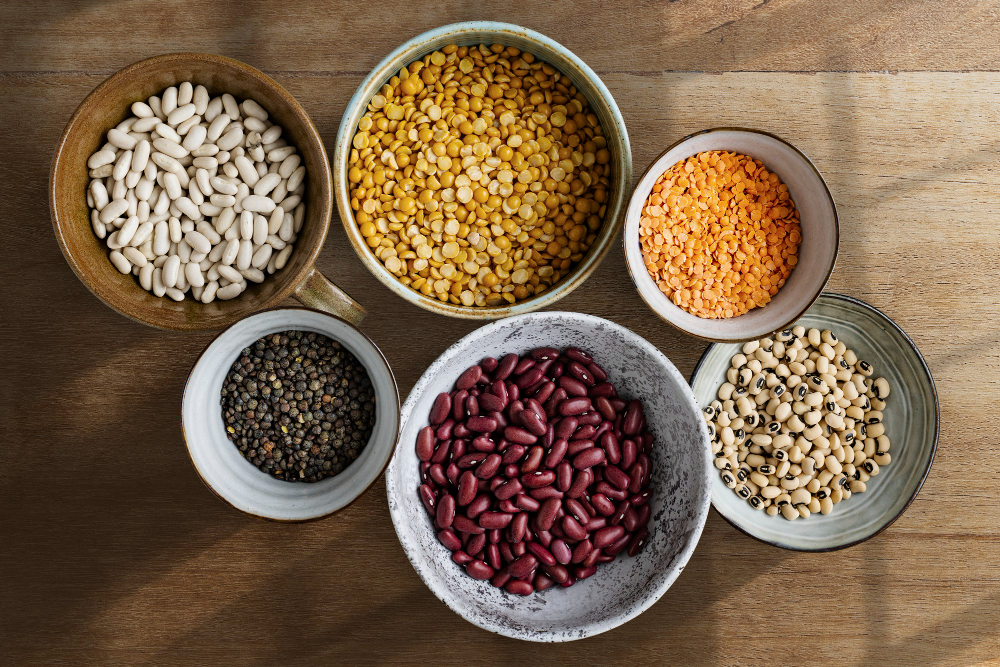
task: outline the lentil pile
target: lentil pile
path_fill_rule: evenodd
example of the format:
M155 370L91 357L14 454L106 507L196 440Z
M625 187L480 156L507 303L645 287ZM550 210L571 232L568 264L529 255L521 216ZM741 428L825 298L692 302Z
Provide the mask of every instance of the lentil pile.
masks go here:
M510 353L499 360L489 357L462 372L452 391L439 394L416 441L421 480L419 495L433 521L439 541L452 551L452 559L470 576L516 595L528 595L558 585L565 588L596 573L598 565L613 561L622 552L634 557L644 546L649 536L653 435L648 429L640 400L622 400L604 370L582 349L541 347L522 356Z
M704 412L712 439L712 450L724 483L756 509L764 509L771 517L780 513L786 519L808 518L812 513L830 514L834 505L866 490L868 481L891 461L889 437L884 434L883 413L891 388L886 378L873 378L874 368L862 360L830 331L796 326L771 337L749 342L733 358L717 398Z
M752 157L723 151L707 151L681 161L659 176L645 204L640 222L639 235L645 266L658 287L674 304L699 317L714 319L739 316L754 308L766 305L784 284L798 261L797 252L801 237L798 212L780 178Z
M602 223L609 191L611 155L598 120L584 95L557 69L511 46L461 46L449 45L405 67L373 97L353 139L348 176L356 224L377 258L404 284L424 295L463 306L498 306L522 301L553 286L590 248Z
M243 350L228 374L221 391L223 416L228 436L246 458L262 471L281 480L314 482L340 473L359 456L371 436L375 422L375 395L369 376L363 365L340 343L321 334L292 330L266 336Z

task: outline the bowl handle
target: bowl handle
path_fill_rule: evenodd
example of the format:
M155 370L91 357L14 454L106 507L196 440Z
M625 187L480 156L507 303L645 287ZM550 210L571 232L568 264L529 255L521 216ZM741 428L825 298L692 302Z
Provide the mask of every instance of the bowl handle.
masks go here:
M330 313L347 321L354 325L358 325L366 314L365 309L351 297L328 279L319 271L313 267L293 295L303 305Z

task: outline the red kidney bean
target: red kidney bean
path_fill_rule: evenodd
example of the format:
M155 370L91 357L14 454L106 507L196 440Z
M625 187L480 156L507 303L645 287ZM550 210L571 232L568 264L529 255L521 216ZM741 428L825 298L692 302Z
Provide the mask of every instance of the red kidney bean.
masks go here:
M547 576L541 573L536 573L532 583L535 592L542 592L552 587L556 582Z
M522 401L512 401L507 406L505 418L508 418L509 423L516 425L520 424L520 414L524 408Z
M489 491L494 492L500 486L508 480L503 476L498 476L493 477L489 481Z
M508 396L508 401L516 401L520 399L520 389L512 382L508 382L506 385Z
M497 449L497 444L487 436L483 435L480 435L472 440L472 449L478 452L491 453Z
M568 440L575 432L578 426L578 420L574 417L570 416L568 417L563 417L554 423L554 434L557 439L564 439Z
M557 388L545 403L543 403L548 417L551 418L559 414L558 410L560 405L568 398L565 389Z
M543 405L553 394L556 388L556 384L550 381L544 381L533 394L533 398Z
M543 379L544 375L544 370L536 365L516 376L514 383L520 389L525 390Z
M573 437L578 440L595 440L595 436L597 431L596 427L592 425L584 425L579 427Z
M605 495L601 493L594 493L590 499L593 506L599 513L605 516L611 516L615 512L615 507L611 500Z
M500 500L504 500L509 499L521 492L523 487L519 480L515 478L505 482L494 491L494 495Z
M504 356L500 361L494 374L494 378L497 380L504 380L509 376L517 365L520 359L518 355L512 353Z
M463 439L457 439L452 441L451 440L450 453L450 458L452 461L456 461L467 453L467 441Z
M595 548L582 562L580 565L583 567L589 567L593 566L602 555L602 551Z
M451 551L455 551L461 549L462 545L461 541L452 529L448 528L440 531L437 535L439 541Z
M472 502L475 498L478 490L478 482L476 477L472 472L467 470L460 476L456 500L459 506L465 506Z
M437 396L431 409L429 421L431 425L435 426L441 424L448 416L451 411L452 403L452 396L448 393L442 393Z
M617 525L621 523L630 506L627 501L622 501L616 505L614 514L610 517L609 522L610 525Z
M559 414L565 416L577 416L587 412L591 407L591 400L586 397L579 397L577 398L568 398L560 403L558 407Z
M597 411L607 420L613 420L617 414L606 397L598 396L594 401L594 405Z
M511 594L523 596L529 595L535 590L530 582L517 579L513 579L504 584L504 590Z
M604 469L604 478L612 485L620 489L625 489L629 487L630 481L630 476L616 466L608 464Z
M525 409L519 413L520 419L525 428L517 430L536 436L527 442L522 442L519 444L530 444L536 440L538 436L544 435L547 429L545 421L537 414L533 410ZM509 427L504 431L508 439L515 442L519 442L506 433L518 427Z
M435 438L434 434L434 430L432 426L426 426L418 432L416 447L416 452L419 460L425 462L430 461L434 453Z
M654 442L654 437L652 433L647 431L641 437L642 441L641 450L648 455L652 453L652 446Z
M480 514L488 509L491 504L491 500L488 494L480 494L467 506L465 511L466 515L469 519L475 519Z
M605 370L595 362L593 361L585 364L597 383L607 382L608 376Z
M564 439L560 439L555 441L547 452L543 462L546 468L556 468L566 455L568 448L568 442ZM557 482L558 480L558 470L557 472Z
M621 412L625 410L627 406L627 402L619 398L616 397L611 399L611 402L616 411L617 412Z
M501 557L504 563L509 563L514 561L516 557L513 553L511 546L512 543L504 542L499 542L498 546L500 551Z
M579 496L586 492L587 488L590 486L594 479L593 472L588 469L584 470L579 470L575 472L571 486L566 492L567 497L574 498Z
M499 569L502 565L499 548L497 544L491 543L485 546L484 559L488 565L495 570Z
M503 588L506 584L506 583L512 579L505 569L503 570L499 570L490 581L491 585L497 588Z
M480 361L480 366L486 373L490 373L494 371L498 366L498 360L493 357L487 357Z
M563 355L569 360L585 364L593 361L593 357L588 353L576 347L570 347L563 351Z
M606 482L601 481L597 484L595 491L604 495L614 501L626 501L628 495L626 491L614 487Z
M544 454L544 450L540 445L535 445L529 449L520 468L520 472L525 475L536 472L541 465Z
M577 543L573 548L571 556L571 563L581 563L593 552L593 543L588 539L584 539Z
M538 566L538 559L532 554L528 553L524 553L507 566L507 570L510 575L516 579L520 579L525 577L533 571ZM515 545L525 546L523 542L519 542Z
M614 561L615 557L608 555L602 551L598 557L595 564L605 563Z
M420 479L422 484L427 483L429 479L429 469L432 464L425 462L419 463L420 475Z
M556 476L554 472L549 470L537 471L522 475L520 479L522 484L529 489L536 489L550 485L555 482ZM541 454L538 457L540 462ZM529 452L529 457L532 455ZM539 447L539 451L542 451ZM537 464L534 466L537 468Z
M581 525L585 524L589 521L590 517L581 503L574 499L567 498L562 501L563 506L568 514L577 520Z
M604 527L607 525L607 518L603 516L597 516L590 519L585 526L584 526L589 533L595 531Z
M632 535L628 547L628 554L631 558L635 556L641 551L645 544L649 535L648 531L645 527L641 527L636 533Z
M523 428L516 426L509 426L504 429L504 437L513 443L521 445L529 445L533 444L537 441L538 436ZM533 416L533 413L528 413Z
M517 462L523 457L526 450L524 446L516 444L512 444L504 450L502 457L502 461L506 466Z
M593 543L595 548L602 549L612 544L621 538L626 532L626 528L621 525L615 525L602 528L596 531L593 536Z
M539 360L536 367L542 369L543 373L547 372L550 367L555 363L556 359L546 359L544 360Z
M592 397L603 397L608 399L612 398L617 394L612 384L608 382L600 382L589 389L588 394Z
M495 544L499 543L502 536L502 531L498 529L492 529L485 532L490 543Z
M519 493L514 499L515 505L526 512L537 512L541 506L541 502L524 493Z
M648 503L639 506L636 510L637 516L637 524L641 526L646 526L651 516L651 507Z
M430 460L432 463L439 464L445 463L448 459L451 452L452 444L452 440L445 440L440 441L435 451Z
M599 443L604 450L607 460L612 464L617 464L621 461L622 455L617 439L611 431L605 431L600 437Z
M460 390L468 390L475 386L483 375L482 367L475 365L463 372L456 381L456 387Z
M631 400L626 407L625 419L623 423L623 431L626 435L633 436L639 434L642 416L642 409L641 402L637 400Z
M534 349L529 352L529 355L533 358L540 361L550 360L554 360L560 355L560 351L558 349L551 347L540 347Z
M590 468L604 461L604 453L601 449L591 446L575 455L572 460L572 464L575 469L580 470Z
M502 411L506 406L506 402L500 398L491 393L485 393L480 396L478 400L479 405L488 411Z
M461 469L467 469L479 466L490 454L483 452L467 453L455 461L456 465Z
M560 584L560 587L567 588L575 584L576 583L576 579L570 574L567 580L567 581L562 584Z
M501 464L502 458L498 453L490 453L477 468L475 473L478 478L485 479L489 479L495 476L497 473Z
M447 528L451 526L455 517L456 506L454 497L449 494L445 494L438 500L436 512L436 522L439 528Z
M467 438L471 436L472 432L468 430L464 423L457 423L452 430L452 436L455 438Z
M513 543L511 546L511 550L514 555L515 559L520 556L524 554L526 550L525 544L522 540L522 542Z
M642 461L637 461L629 470L630 483L627 488L630 494L638 493L642 487L642 477L644 473Z
M510 478L514 478L519 476L520 472L520 467L516 463L512 463L505 466L503 473L505 477Z
M435 464L430 467L428 473L430 478L439 486L446 486L448 481L444 471L444 467L439 464Z
M491 417L477 416L468 419L466 423L467 428L471 431L483 433L490 433L497 430L498 424L497 420Z
M562 518L561 527L567 538L577 541L587 538L587 531L579 522L572 517L567 515Z
M465 412L465 403L469 395L469 392L465 390L458 390L452 396L451 420L452 419L457 422L463 422L467 416Z
M482 551L486 544L487 538L485 534L477 534L470 536L465 546L465 551L472 556L475 557Z
M609 420L602 420L598 426L595 433L595 439L599 439L605 432L611 432L613 436L613 422Z
M527 545L527 551L536 557L541 564L551 566L556 564L556 560L554 556L548 549L537 542L529 542Z
M566 365L566 372L587 386L593 386L596 384L595 380L588 369L583 365L575 361L573 361Z
M639 527L638 520L638 513L630 505L625 514L621 523L621 524L629 533L633 533Z
M539 530L547 531L551 529L557 517L557 513L561 507L561 500L557 498L550 498L543 502L535 517L534 525Z
M566 455L571 459L581 452L590 449L594 447L594 442L591 440L574 440L568 443Z
M555 440L554 434L554 430L551 424L546 426L546 432L542 437L541 444L543 448L547 450L551 448Z
M621 538L602 550L606 555L614 556L623 551L627 548L632 537L630 533L625 533Z
M475 579L484 580L488 580L492 578L495 573L494 569L485 562L481 560L473 560L466 564L466 572Z
M588 388L583 382L570 375L564 375L558 378L557 385L565 390L570 397L586 397L588 394Z
M594 574L595 574L597 570L596 565L591 565L588 567L578 567L574 569L574 573L578 581L588 578Z
M549 546L550 551L557 562L564 565L570 563L572 559L572 551L564 539L553 539Z
M652 494L651 490L647 488L632 496L629 499L630 504L635 507L642 505L647 503L650 498Z
M498 507L502 512L514 514L515 513L520 513L520 509L509 499L500 501Z
M638 458L638 462L642 464L643 468L643 473L640 484L640 489L646 487L649 483L652 467L652 462L650 458L646 453L641 453ZM638 492L637 489L634 493Z
M502 529L507 527L511 522L514 516L513 514L502 512L487 511L479 515L478 520L478 524L485 529Z
M452 430L456 423L454 419L448 417L435 431L435 435L438 440L447 440L451 438Z
M479 416L480 410L478 397L471 395L465 400L465 410L468 416Z
M436 495L431 486L425 483L419 487L419 495L422 502L430 515L436 516Z
M514 516L509 529L510 542L519 542L524 538L525 530L527 527L529 519L529 515L523 511Z
M465 565L475 560L468 554L463 550L458 550L453 552L451 557L454 562L460 565Z
M543 405L536 398L530 397L523 400L523 409L532 412L541 419L543 423L547 423L547 417Z
M542 501L552 498L557 498L561 499L565 494L551 485L548 485L543 487L531 489L528 490L528 494L537 500Z
M621 443L621 454L620 467L624 470L628 470L633 466L637 459L638 455L638 448L635 442L628 438Z
M589 411L588 412L578 416L578 421L581 427L589 425L596 426L602 422L602 417L597 411Z
M521 357L513 369L512 374L516 376L524 373L537 364L537 360L526 356L525 357Z
M546 574L558 583L562 583L568 580L569 576L569 571L563 565L556 563L544 564L539 568Z
M557 480L556 483L556 488L563 492L568 492L572 484L574 471L570 462L563 459L556 467Z

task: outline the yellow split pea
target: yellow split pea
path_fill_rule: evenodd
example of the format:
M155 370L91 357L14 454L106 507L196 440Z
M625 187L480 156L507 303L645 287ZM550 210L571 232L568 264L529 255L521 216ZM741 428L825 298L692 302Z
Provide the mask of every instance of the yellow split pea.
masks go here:
M660 176L645 204L640 222L639 236L645 266L658 287L673 303L697 316L712 319L734 317L767 304L784 284L798 260L797 253L801 235L798 212L784 184L758 161L748 156L722 151L707 151L679 162Z
M583 94L555 68L514 47L449 45L405 67L373 97L353 139L348 171L355 221L377 259L404 284L421 293L458 306L494 306L512 304L549 289L581 259L594 242L605 214L611 172L610 155L602 129Z

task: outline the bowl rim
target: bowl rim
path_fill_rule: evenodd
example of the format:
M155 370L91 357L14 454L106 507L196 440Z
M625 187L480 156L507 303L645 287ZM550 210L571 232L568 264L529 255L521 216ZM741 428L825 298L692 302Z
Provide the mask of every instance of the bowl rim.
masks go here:
M491 320L528 313L553 304L580 286L598 267L614 244L615 237L623 226L628 204L633 171L631 144L624 118L611 92L596 72L571 50L553 39L532 29L506 22L478 20L452 23L423 32L407 40L391 51L365 76L346 105L337 134L332 161L334 199L342 226L354 250L368 271L395 294L428 311L459 319ZM348 161L352 145L353 129L358 121L349 122L354 115L359 117L369 101L363 91L375 82L377 73L388 69L393 62L417 57L417 53L426 50L426 43L451 33L459 41L461 33L505 33L537 42L558 53L581 71L598 92L609 111L623 148L619 172L615 180L619 185L619 197L613 209L609 209L602 222L602 231L606 231L606 239L595 243L581 261L552 288L523 301L503 306L483 307L456 305L428 297L401 284L369 251L354 219L349 202L349 188L347 184Z
M292 295L303 282L313 267L324 245L330 228L333 209L333 193L332 172L323 140L311 118L296 98L270 76L248 64L230 57L209 53L184 51L161 54L134 62L116 71L91 90L75 109L57 141L50 166L48 184L48 201L53 230L61 252L73 272L94 296L119 314L133 321L162 330L187 331L202 331L228 327L245 317L269 309ZM60 216L61 209L56 199L57 172L64 161L64 149L74 135L81 131L82 115L90 104L100 104L102 97L118 80L128 78L140 69L148 67L169 68L174 62L200 64L207 63L239 70L274 90L287 103L294 115L301 118L309 144L318 150L319 174L310 174L309 181L320 188L321 207L317 217L322 227L314 247L310 250L299 272L286 278L287 284L270 298L262 303L260 308L221 324L204 324L198 319L169 323L158 321L146 314L146 309L138 309L133 313L128 312L117 300L117 290L104 288L98 281L92 279L86 262L82 261L70 250L65 237L64 227L71 224L70 216ZM128 113L127 106L122 113Z
M595 315L571 311L544 311L524 314L488 323L470 332L444 350L427 368L414 384L400 411L400 437L419 397L415 393L418 387L440 373L446 366L446 358L460 352L470 338L477 335L493 335L497 329L527 318L548 319L559 322L572 319L589 324L599 324L620 332L629 343L645 349L646 353L661 357L667 363L663 367L686 393L683 398L688 408L695 411L701 431L703 454L701 475L707 479L708 493L692 502L696 515L696 527L687 533L687 543L677 554L662 583L655 589L655 593L630 613L591 623L583 627L572 637L545 632L532 631L522 636L509 633L482 621L478 616L468 615L458 608L432 585L414 565L415 557L425 554L413 545L406 545L400 535L399 523L405 518L397 502L395 510L392 500L388 469L386 473L386 492L390 516L398 540L410 564L428 589L455 613L467 621L487 631L516 639L545 643L560 643L595 636L616 628L638 617L662 598L686 567L698 544L706 526L711 500L712 470L708 431L701 416L701 410L690 386L676 366L665 353L642 336L621 324ZM390 468L401 464L396 460L401 450L401 442L397 442L396 449L389 464Z
M702 130L686 135L669 146L652 160L639 177L622 218L622 248L629 276L638 295L652 312L661 320L682 333L702 341L713 343L729 343L746 342L767 334L783 330L802 317L823 293L835 268L839 254L840 242L840 230L839 215L836 203L823 175L808 156L788 141L773 133L763 130L753 128L730 126L720 126ZM804 160L822 186L833 214L834 230L836 239L835 250L822 285L793 318L781 326L748 338L719 338L703 336L693 333L680 325L667 319L660 313L660 306L650 303L639 288L637 272L648 275L644 266L636 267L630 262L627 250L630 242L628 231L628 213L633 203L640 194L638 186L665 155L682 144L698 136L720 132L737 132L767 136L785 145ZM671 303L660 293L661 297L672 307L678 307Z
M196 357L185 380L181 396L180 427L185 446L184 451L199 479L210 492L230 507L241 513L264 521L290 524L307 523L328 518L348 508L365 495L384 474L397 449L402 422L400 408L398 383L385 355L374 341L356 326L340 317L318 309L301 306L288 306L262 309L238 320L215 334ZM291 311L302 311L315 313L336 320L354 329L369 342L378 355L389 375L395 400L396 414L396 426L391 445L377 475L356 496L339 508L322 514L300 519L285 519L273 517L243 509L218 492L206 479L191 454L192 445L187 433L184 417L184 407L194 371L211 346L233 327L245 320L272 312L288 312Z
M791 551L818 553L837 551L852 547L876 537L888 528L902 516L916 498L929 474L938 449L940 433L940 404L938 391L929 367L917 346L899 325L881 310L856 297L835 292L825 291L820 296L825 299L840 300L872 312L903 337L914 353L929 381L934 405L934 426L933 441L927 463L913 492L900 510L886 521L874 532L862 538L834 546L817 548L798 547L779 543L756 536L728 517L716 506L712 493L712 509L730 525L747 536L771 546ZM711 350L720 343L714 343L707 347L700 357L690 376L690 385L692 386ZM737 344L736 340L720 344Z

